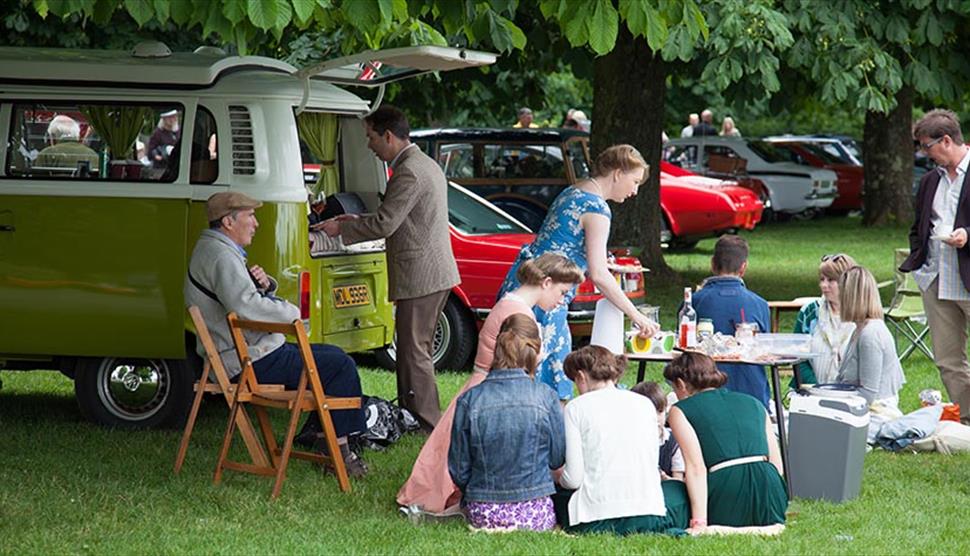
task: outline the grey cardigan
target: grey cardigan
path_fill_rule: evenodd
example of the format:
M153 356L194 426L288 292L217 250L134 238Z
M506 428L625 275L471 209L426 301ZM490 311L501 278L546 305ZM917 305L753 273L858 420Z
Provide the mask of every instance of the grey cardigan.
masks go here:
M896 396L905 382L903 371L898 359L894 338L882 319L868 319L851 340L844 359L840 367L836 381L859 386L859 392L870 404L874 401Z
M189 274L204 287L216 295L218 302L209 297L192 284L187 275L184 284L184 293L187 306L196 305L200 310L230 378L241 373L241 364L233 344L226 319L227 312L234 311L243 319L279 322L292 322L300 317L299 307L274 296L278 283L270 276L271 286L264 292L258 290L248 271L247 263L239 247L223 233L210 229L203 231L193 251L189 264ZM250 356L255 362L285 344L285 335L246 331L245 336ZM198 341L196 351L205 358L204 347Z

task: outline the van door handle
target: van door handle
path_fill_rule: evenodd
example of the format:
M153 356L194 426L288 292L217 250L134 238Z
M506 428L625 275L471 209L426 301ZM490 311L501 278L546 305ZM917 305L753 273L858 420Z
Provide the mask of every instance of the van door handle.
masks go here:
M0 232L14 232L16 228L12 225L0 225Z

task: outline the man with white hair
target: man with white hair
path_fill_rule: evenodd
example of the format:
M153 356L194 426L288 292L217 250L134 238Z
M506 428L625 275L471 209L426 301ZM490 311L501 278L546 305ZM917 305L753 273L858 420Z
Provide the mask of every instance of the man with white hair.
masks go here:
M693 136L693 128L700 123L700 116L696 113L690 113L689 116L689 121L688 125L683 128L680 135L681 138L688 138Z
M161 113L157 126L150 137L146 148L148 157L155 168L167 168L170 157L178 143L180 137L179 116L179 110L172 109Z
M56 115L49 123L47 130L47 135L51 145L43 149L33 162L33 166L38 167L63 168L78 168L79 164L85 165L88 171L98 168L98 156L96 152L80 142L80 125L71 117L64 115Z

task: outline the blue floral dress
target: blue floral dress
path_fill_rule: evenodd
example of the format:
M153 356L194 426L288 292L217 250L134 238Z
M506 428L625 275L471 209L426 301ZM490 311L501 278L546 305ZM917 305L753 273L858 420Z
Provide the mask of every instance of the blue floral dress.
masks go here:
M524 246L509 271L498 293L498 299L520 286L516 276L519 265L525 260L532 259L549 252L561 254L578 265L585 274L588 268L585 235L580 220L583 215L588 213L599 214L611 219L611 211L606 201L597 195L569 186L554 201L533 243ZM541 330L543 341L543 358L537 370L539 379L557 391L559 398L565 400L573 398L573 383L565 375L562 364L572 347L571 335L567 322L567 310L576 293L576 286L566 295L563 303L548 313L537 306L533 309Z

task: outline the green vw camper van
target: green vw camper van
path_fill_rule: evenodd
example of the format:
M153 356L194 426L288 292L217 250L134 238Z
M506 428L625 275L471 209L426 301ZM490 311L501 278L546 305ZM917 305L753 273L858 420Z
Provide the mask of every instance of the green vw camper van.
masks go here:
M261 225L248 256L280 281L280 294L300 308L312 341L336 344L350 352L382 348L393 339L393 308L387 297L386 264L382 241L350 246L309 235L310 202L351 196L360 210L375 211L386 183L386 167L368 149L360 118L379 103L386 83L422 73L494 63L493 54L430 46L393 49L345 57L300 70L286 63L262 57L227 56L220 50L205 46L193 53L173 53L162 43L142 43L129 52L0 47L0 369L55 369L73 378L81 412L87 418L108 426L139 427L179 424L187 412L198 367L182 294L187 262L199 233L206 227L204 204L217 191L238 190L265 202L257 212ZM305 186L303 148L321 167L319 182ZM366 86L378 89L373 103L354 95L345 86Z

